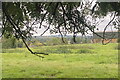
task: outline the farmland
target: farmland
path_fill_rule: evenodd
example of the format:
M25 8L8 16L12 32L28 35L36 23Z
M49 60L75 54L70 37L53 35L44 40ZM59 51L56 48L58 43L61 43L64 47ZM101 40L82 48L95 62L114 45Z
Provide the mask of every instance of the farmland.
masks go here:
M118 78L118 50L117 48L118 44L116 43L110 43L106 45L98 44L76 44L64 45L48 46L44 46L32 48L33 51L42 52L48 53L50 55L45 55L44 57L46 58L41 58L36 56L29 53L26 48L5 49L3 49L2 60L2 77L5 78Z

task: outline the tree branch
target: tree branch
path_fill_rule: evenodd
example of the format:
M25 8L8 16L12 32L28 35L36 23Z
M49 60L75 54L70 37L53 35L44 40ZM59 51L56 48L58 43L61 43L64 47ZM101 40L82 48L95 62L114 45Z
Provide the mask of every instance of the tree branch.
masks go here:
M110 21L105 27L103 33L103 37L104 37L102 41L102 44L105 45L109 43L110 41L108 43L104 43L105 37L105 32L107 28L110 24L115 18L116 12L115 13L113 17L111 21L110 19Z
M3 8L3 11L5 14L7 18L7 19L16 31L20 36L21 37L23 42L29 51L33 54L38 56L42 58L45 58L42 56L37 55L38 53L39 52L34 52L30 49L25 41L25 40L20 29L17 24L15 24L11 17L7 14L7 13ZM40 53L38 54L42 54L47 55L45 53ZM18 29L17 30L17 28L18 28Z

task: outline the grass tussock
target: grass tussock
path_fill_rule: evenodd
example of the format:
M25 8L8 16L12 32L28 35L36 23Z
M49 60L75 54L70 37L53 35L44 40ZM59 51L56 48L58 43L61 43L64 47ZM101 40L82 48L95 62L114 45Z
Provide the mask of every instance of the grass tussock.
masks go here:
M88 49L81 49L79 50L75 53L82 54L94 53L94 52Z
M113 48L116 50L120 50L120 45L117 45Z

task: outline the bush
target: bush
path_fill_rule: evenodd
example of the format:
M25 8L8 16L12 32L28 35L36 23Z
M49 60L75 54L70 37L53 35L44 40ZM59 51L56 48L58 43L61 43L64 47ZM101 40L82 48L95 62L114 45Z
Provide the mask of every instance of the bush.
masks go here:
M31 47L37 47L45 45L44 44L40 42L40 41L36 39L32 39L31 41L27 41L27 44Z
M16 48L16 39L13 37L9 38L8 39L6 38L2 38L2 48L8 49L9 48Z
M47 40L45 44L49 46L57 45L61 45L66 44L68 43L66 38L64 38L65 43L62 42L61 38L56 37L52 37L54 38L49 38L51 39Z
M17 40L16 43L16 47L21 48L23 47L23 43L22 40Z

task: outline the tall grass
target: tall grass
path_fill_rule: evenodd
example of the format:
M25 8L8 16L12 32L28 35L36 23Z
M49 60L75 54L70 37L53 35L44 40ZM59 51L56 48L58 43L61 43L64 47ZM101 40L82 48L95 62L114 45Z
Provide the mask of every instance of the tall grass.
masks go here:
M117 45L113 48L116 50L120 50L120 45Z
M13 48L11 49L2 49L2 53L28 53L29 51L28 52L26 48Z

